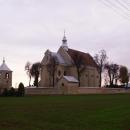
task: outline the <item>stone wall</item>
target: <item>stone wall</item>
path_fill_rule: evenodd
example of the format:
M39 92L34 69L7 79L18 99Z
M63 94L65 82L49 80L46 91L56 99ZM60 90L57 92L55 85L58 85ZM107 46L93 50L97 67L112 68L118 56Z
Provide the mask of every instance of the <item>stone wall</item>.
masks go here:
M25 94L28 95L58 95L62 94L62 93L61 89L57 88L25 88Z
M92 87L81 87L78 89L78 93L81 94L109 94L122 93L130 93L130 89L120 88L102 88L96 87L98 88Z
M69 95L74 94L109 94L124 93L130 93L130 89L120 88L102 88L96 87L98 88L92 87L81 87L74 90L74 89L72 86L70 89L66 88L67 90L66 92L64 87L62 88L26 88L25 91L26 95L67 95L71 94Z

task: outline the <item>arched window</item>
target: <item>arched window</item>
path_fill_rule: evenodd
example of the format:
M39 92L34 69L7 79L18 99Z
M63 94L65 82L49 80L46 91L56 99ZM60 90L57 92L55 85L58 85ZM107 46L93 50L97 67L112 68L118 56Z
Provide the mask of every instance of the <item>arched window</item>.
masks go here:
M6 79L9 79L9 73L6 73L5 76Z
M64 72L64 76L68 75L67 74L65 70Z
M58 76L61 76L61 71L59 70L58 72Z
M62 86L64 86L64 83L62 83Z
M57 78L60 79L62 75L62 71L60 70L58 70L57 73Z

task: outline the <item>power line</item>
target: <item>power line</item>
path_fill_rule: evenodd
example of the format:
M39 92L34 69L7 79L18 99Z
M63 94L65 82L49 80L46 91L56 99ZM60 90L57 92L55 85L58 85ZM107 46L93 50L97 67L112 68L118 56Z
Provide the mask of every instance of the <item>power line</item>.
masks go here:
M128 11L130 11L130 9L126 6L123 4L124 3L118 0L115 1L122 7Z
M109 0L105 0L105 2L109 4L111 7L111 8L115 8L113 9L117 11L115 12L118 12L126 17L130 18L128 14L124 11L125 10L121 8L116 4L114 3Z
M122 13L128 17L130 16L123 10L125 9L120 8L120 7L117 3L117 1L115 5L115 3L110 1L111 0L104 0L113 7L117 9L118 11Z
M129 2L126 0L121 0L124 1L125 4L129 6L130 6L130 2Z
M105 1L101 0L102 3L106 6L110 8L115 12L122 16L126 16L125 17L127 16L125 15L121 13L119 13L121 12L116 9L109 3Z
M130 20L130 18L127 16L123 14L125 13L122 13L116 9L112 6L111 5L111 4L103 0L98 0L102 3L107 7L113 10L115 13L128 20Z

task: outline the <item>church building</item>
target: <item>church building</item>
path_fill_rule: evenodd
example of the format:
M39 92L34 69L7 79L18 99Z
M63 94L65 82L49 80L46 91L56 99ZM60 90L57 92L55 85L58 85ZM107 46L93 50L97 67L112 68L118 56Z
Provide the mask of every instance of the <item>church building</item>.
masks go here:
M4 58L3 61L3 62L1 66L0 67L0 91L6 88L9 89L11 86L12 88L12 70L6 65L5 60Z
M65 33L62 42L62 44L56 53L49 50L46 51L42 61L41 64L41 70L39 86L42 87L61 87L65 86L76 87L99 87L99 76L98 67L93 58L89 53L85 53L78 50L70 49L67 44L67 40L65 35Z

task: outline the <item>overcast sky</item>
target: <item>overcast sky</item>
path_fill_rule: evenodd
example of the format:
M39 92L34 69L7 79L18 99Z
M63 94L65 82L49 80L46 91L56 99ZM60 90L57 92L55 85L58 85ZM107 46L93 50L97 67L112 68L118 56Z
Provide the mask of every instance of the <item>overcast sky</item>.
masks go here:
M44 53L48 48L52 51L57 51L62 43L63 33L65 28L68 42L68 46L71 48L90 53L92 56L100 50L104 48L107 52L110 61L128 66L130 68L130 0L0 0L0 57L1 63L4 56L7 64L13 71L13 84L14 88L19 82L23 82L26 86L28 83L28 79L24 70L24 67L27 61L34 62L41 61L44 55Z

